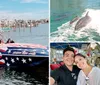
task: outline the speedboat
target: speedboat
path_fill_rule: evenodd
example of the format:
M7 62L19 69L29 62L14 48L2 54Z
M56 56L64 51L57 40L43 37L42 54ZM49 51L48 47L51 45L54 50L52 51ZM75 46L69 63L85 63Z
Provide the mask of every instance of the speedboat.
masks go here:
M6 67L13 66L41 66L41 65L43 66L48 65L49 59L48 55L49 56L48 48L45 46L37 44L27 44L23 43L25 44L19 43L9 43L7 44L0 44L0 66L8 66Z

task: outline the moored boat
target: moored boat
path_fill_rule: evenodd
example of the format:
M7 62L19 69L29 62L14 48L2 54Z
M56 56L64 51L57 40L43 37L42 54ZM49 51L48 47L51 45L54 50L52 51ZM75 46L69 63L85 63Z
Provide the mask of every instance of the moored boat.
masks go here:
M49 55L48 50L46 46L44 46L37 44L29 44L15 43L11 43L7 44L0 44L0 66L9 66L7 67L12 66L37 66L41 65L39 66L43 65L43 66L47 65L49 61L49 57L48 57Z

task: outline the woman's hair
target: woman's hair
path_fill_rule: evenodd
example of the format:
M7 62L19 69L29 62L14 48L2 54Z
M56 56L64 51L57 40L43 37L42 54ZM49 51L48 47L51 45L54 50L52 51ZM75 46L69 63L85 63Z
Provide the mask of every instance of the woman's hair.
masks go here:
M84 58L85 60L86 58L87 64L91 65L90 60L91 62L90 58L85 55L84 55L80 53L77 54L73 57L79 56Z
M78 56L82 56L80 57L86 58L86 56L80 53L79 53L75 55L75 57Z

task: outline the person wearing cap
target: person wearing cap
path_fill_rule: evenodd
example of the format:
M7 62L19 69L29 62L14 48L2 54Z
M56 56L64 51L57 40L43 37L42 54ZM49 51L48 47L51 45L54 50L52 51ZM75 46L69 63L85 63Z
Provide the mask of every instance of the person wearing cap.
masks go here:
M77 85L100 85L100 68L93 66L89 63L89 59L84 53L84 55L81 53L79 53L75 55L75 62L79 69L80 67L81 71L80 71L78 76Z
M73 65L74 61L74 54L75 56L74 49L69 47L63 50L63 55L62 60L63 58L64 65L63 65L56 69L51 72L50 79L50 85L54 85L56 81L57 85L76 85L78 74L80 70L78 67Z

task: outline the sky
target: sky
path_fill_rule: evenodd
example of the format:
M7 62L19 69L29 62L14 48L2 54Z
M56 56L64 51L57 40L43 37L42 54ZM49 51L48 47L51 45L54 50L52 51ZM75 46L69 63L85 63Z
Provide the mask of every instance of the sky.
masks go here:
M0 20L3 19L11 19L9 20L14 19L38 19L36 20L40 19L49 18L49 2L48 4L49 0L0 0Z

